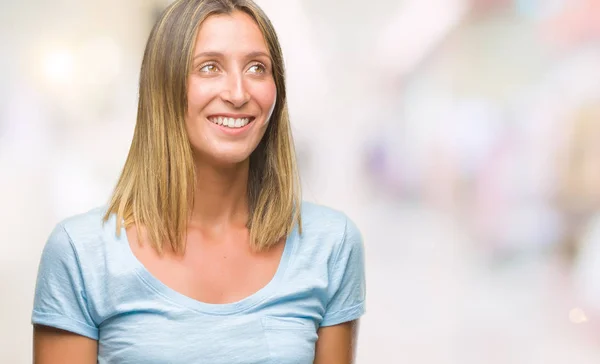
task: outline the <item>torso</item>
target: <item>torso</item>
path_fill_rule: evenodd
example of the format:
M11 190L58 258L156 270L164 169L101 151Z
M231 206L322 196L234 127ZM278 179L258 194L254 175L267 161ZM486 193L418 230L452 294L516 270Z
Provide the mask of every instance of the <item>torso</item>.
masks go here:
M196 363L227 364L313 364L318 328L357 318L364 312L364 288L356 277L344 273L358 270L345 270L346 266L360 268L361 249L356 227L341 213L309 203L302 203L302 234L296 227L289 233L285 241L266 253L254 254L248 249L248 230L240 229L218 231L210 225L211 236L191 230L187 253L180 257L168 251L161 257L148 245L140 246L134 229L117 228L117 217L113 214L107 222L101 222L106 209L100 208L64 221L51 239L41 269L43 275L32 322L70 330L98 341L98 364L105 364L180 364ZM66 275L72 278L69 285L63 284Z
M266 252L257 253L251 251L249 243L249 233L246 229L224 233L219 237L212 237L202 233L199 229L189 228L185 254L177 255L171 249L165 248L163 255L159 255L149 244L140 244L135 227L131 227L126 230L127 236L132 252L148 271L164 284L174 290L188 297L201 302L213 304L225 304L239 301L254 294L269 283L277 271L282 255L285 243L282 241Z

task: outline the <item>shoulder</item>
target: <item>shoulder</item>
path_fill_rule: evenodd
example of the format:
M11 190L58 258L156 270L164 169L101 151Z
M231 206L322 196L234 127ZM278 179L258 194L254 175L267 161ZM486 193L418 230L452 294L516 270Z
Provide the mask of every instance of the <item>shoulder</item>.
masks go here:
M59 255L74 253L77 255L92 255L98 253L98 249L105 238L107 230L103 220L105 209L104 207L97 207L86 212L68 217L56 224L45 246L44 250L46 254Z
M110 307L106 305L106 298L118 291L112 288L123 286L123 281L111 283L113 277L118 277L121 272L115 269L124 266L121 261L113 259L118 253L117 240L113 239L115 233L114 218L108 224L104 223L104 208L96 208L87 212L69 217L56 224L44 247L40 261L35 293L33 322L75 332L93 338L97 338L97 323L101 322L106 312L111 312Z
M343 223L347 217L345 213L339 210L330 207L315 203L306 201L303 201L301 211L303 223L317 223L326 219L331 221L329 222L335 221L339 223L341 222Z
M322 253L329 253L334 258L344 250L349 250L362 249L363 242L361 232L353 220L345 213L339 210L329 207L309 202L303 202L301 214L302 222L302 235L301 239L306 247L313 247Z
M357 226L351 218L345 213L339 210L333 208L318 204L304 201L302 204L301 214L302 222L302 229L309 234L318 234L327 233L332 234L345 235L349 233L354 235L360 233Z
M105 207L96 207L86 212L68 217L60 221L58 225L64 229L70 235L78 236L98 233L102 230L104 225L103 218L106 210Z

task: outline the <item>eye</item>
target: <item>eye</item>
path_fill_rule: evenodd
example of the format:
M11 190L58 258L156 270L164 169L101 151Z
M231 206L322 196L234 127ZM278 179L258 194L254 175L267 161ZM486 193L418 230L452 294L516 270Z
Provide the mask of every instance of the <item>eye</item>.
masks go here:
M249 69L247 70L251 73L260 74L262 74L266 72L266 67L261 63L256 63L252 65L251 65Z
M202 65L199 71L203 73L213 73L218 72L219 69L218 68L215 63L210 63L208 64Z

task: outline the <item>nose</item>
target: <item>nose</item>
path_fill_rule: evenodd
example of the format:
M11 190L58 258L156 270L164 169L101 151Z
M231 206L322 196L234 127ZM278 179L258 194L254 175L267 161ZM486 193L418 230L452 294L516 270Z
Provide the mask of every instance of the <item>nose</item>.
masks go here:
M236 73L234 74L229 74L226 80L226 84L221 94L221 98L226 102L230 104L234 107L239 109L245 105L250 99L250 95L244 83L243 75Z

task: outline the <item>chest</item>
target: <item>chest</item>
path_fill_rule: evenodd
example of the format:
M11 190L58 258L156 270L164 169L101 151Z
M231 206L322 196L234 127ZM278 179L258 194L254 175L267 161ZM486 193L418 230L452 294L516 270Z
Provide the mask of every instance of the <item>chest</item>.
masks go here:
M276 273L280 263L284 247L283 243L266 252L258 253L252 252L244 241L217 243L196 243L188 244L185 254L177 255L167 252L161 256L150 247L134 244L136 237L132 234L130 238L130 245L134 254L138 259L153 276L171 289L197 301L214 304L220 304L236 302L252 295L267 285L273 278Z
M290 260L297 248L296 241L291 239L264 255L249 254L242 249L223 250L217 249L193 249L184 257L159 257L149 248L139 246L128 234L129 246L139 262L129 255L133 266L124 270L122 264L111 264L102 294L95 296L93 306L98 306L99 338L99 351L98 362L102 364L155 363L187 364L194 363L221 364L313 364L317 337L317 330L325 311L325 294L328 290L325 278L326 266L312 260L305 266L306 253Z
M146 312L140 312L121 317L107 323L100 330L98 363L105 364L117 363L122 364L136 363L155 364L188 364L195 363L218 364L313 364L315 345L317 338L316 330L313 324L299 319L252 315L247 315L226 317L196 316L185 313L178 314L171 310L168 315Z

